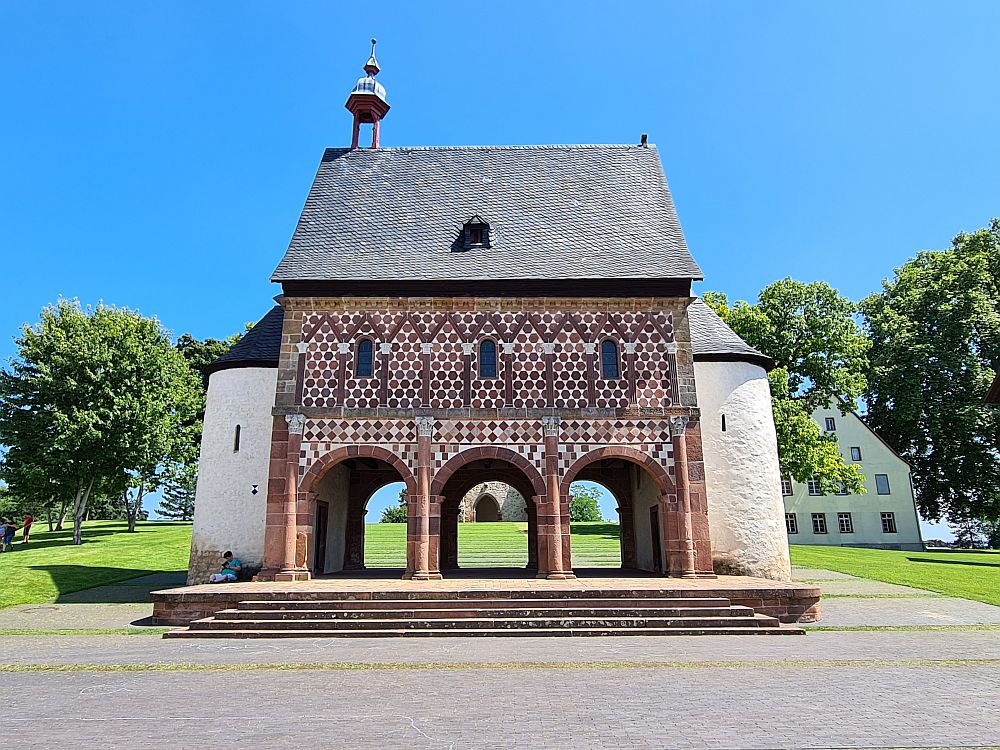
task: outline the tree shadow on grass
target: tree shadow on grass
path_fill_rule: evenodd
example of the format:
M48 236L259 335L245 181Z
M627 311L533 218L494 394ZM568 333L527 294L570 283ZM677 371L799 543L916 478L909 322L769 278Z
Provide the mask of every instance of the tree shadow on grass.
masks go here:
M996 567L1000 568L1000 562L996 563L975 561L948 559L927 558L915 557L906 557L910 562L927 563L925 562L940 564L961 565L983 567Z
M33 565L30 570L43 571L49 574L58 591L55 603L149 603L149 591L184 585L186 571L163 571L134 568L122 568L69 565Z
M15 538L12 551L16 552L21 549L25 551L55 547L61 547L72 546L72 532L53 532L62 536L54 538L48 538L32 533L30 540L27 544L22 544L20 530ZM106 541L103 539L93 539L93 537L103 537L115 534L114 530L85 530L82 544L86 545L89 541L97 542Z

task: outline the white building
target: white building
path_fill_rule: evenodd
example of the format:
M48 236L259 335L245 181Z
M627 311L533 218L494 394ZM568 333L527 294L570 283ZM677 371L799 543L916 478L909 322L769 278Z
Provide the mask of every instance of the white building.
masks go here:
M816 410L812 417L822 429L837 436L841 453L847 461L859 465L864 475L867 495L846 494L823 495L818 482L811 480L803 484L782 478L782 493L784 498L786 530L791 544L869 547L903 550L924 550L911 482L909 465L853 412L842 414L837 407Z

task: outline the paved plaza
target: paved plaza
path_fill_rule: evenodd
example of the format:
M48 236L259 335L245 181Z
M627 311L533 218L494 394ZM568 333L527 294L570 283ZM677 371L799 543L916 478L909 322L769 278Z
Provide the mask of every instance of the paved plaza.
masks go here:
M142 635L0 635L0 700L13 718L5 733L9 747L102 747L413 748L781 748L1000 747L1000 607L825 572L798 570L795 576L838 591L823 602L826 618L803 638L729 636L596 639L493 638L389 639L301 639L270 641L181 641L160 639L158 630ZM138 602L141 590L163 587L163 577L80 593L73 601L0 610L0 631L122 628L149 615L149 605Z

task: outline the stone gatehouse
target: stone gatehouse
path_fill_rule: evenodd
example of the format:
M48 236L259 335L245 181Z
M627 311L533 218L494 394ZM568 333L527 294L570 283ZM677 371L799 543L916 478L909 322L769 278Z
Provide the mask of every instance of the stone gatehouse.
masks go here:
M469 492L487 482L508 484L524 501L529 563L541 578L572 578L568 488L575 479L599 482L617 499L623 567L688 578L712 576L715 569L786 579L790 575L766 370L771 363L736 337L691 291L702 274L687 248L656 149L652 145L381 148L379 127L389 108L373 54L346 104L354 116L353 146L325 150L291 242L271 278L283 289L273 310L211 369L191 556L190 581L202 581L224 549L235 549L263 580L295 580L364 567L365 506L376 490L395 481L407 486L406 579L439 578L458 566L458 520ZM360 126L373 125L373 148L358 148Z

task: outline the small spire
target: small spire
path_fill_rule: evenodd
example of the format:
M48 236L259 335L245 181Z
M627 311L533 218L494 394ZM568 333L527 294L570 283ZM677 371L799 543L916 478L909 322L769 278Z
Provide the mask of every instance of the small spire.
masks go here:
M377 61L375 53L375 49L377 41L375 38L371 38L372 49L371 54L364 67L365 72L371 76L375 76L381 71Z

